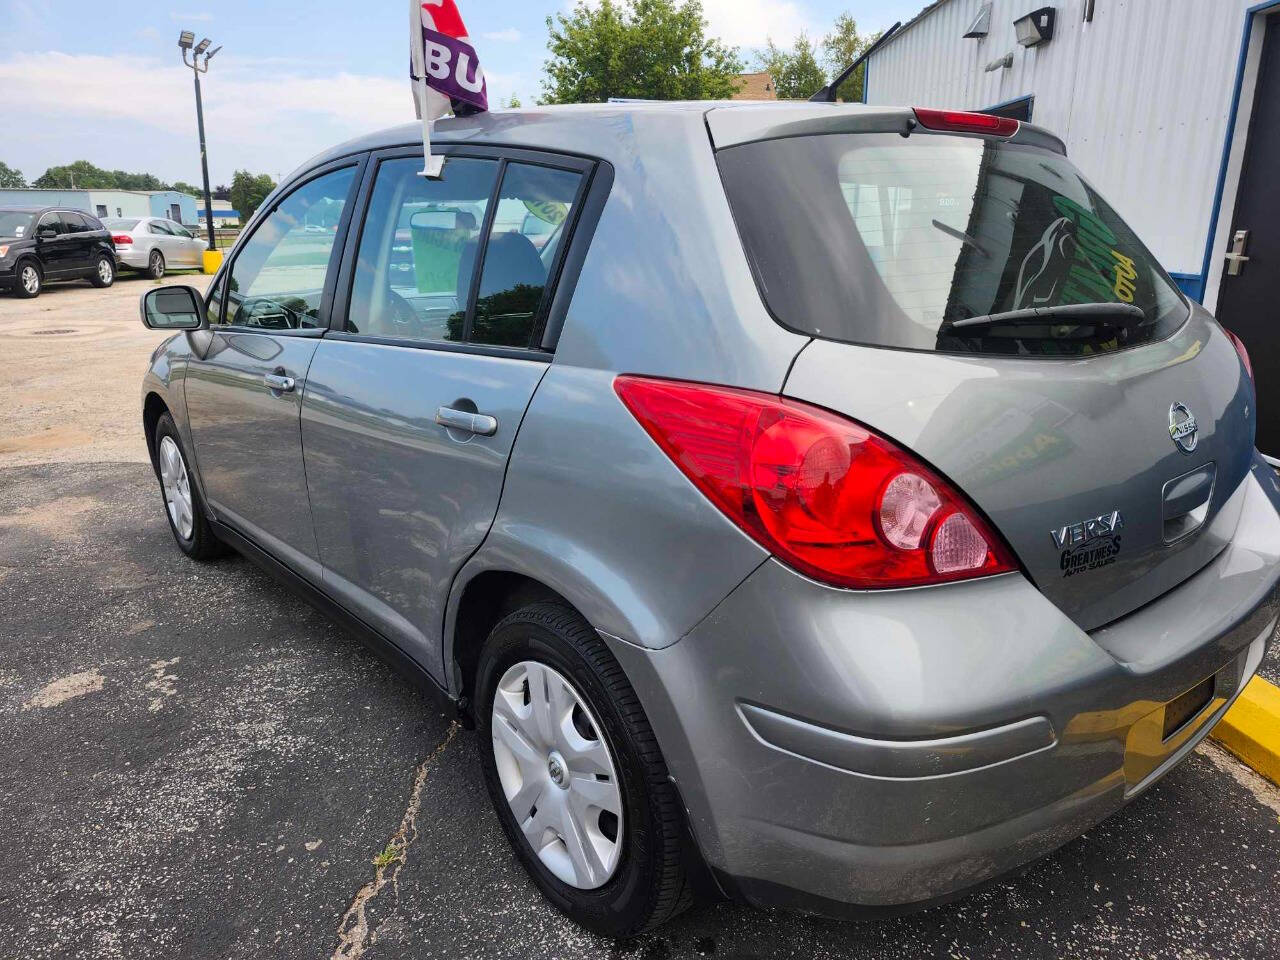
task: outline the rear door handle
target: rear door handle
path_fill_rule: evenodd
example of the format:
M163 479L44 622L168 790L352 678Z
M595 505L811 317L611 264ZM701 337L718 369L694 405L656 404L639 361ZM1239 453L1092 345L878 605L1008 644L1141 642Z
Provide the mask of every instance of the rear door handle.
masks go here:
M269 389L279 392L292 392L295 388L296 384L293 378L283 375L271 373L264 376L264 382Z
M497 432L498 422L494 417L449 407L442 406L437 409L436 418L436 423L448 428L459 430L482 436L492 436Z

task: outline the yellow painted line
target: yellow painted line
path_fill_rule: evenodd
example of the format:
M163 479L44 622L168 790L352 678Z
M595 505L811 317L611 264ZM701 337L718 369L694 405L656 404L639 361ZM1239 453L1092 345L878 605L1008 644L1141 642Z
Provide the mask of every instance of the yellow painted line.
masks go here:
M1257 772L1275 783L1280 784L1280 689L1256 675L1246 686L1239 697L1212 732L1212 737Z

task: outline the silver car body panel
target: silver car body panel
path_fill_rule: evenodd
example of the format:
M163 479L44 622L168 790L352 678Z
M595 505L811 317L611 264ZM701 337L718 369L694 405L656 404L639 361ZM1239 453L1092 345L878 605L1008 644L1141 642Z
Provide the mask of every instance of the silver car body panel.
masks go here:
M847 123L864 113L852 105L607 104L533 109L437 122L436 141L551 151L607 161L614 173L550 363L459 352L290 337L269 360L229 333L192 334L169 341L143 384L173 410L215 514L405 650L455 697L469 696L456 648L460 602L477 577L493 571L521 574L564 596L603 636L635 687L683 796L700 850L721 878L750 901L818 909L848 904L901 904L949 894L1065 843L1154 782L1201 739L1255 668L1275 626L1280 558L1280 495L1274 475L1250 450L1249 390L1230 344L1200 311L1170 341L1087 361L1025 361L879 350L812 340L781 328L762 305L719 178L710 136L757 137L782 125ZM788 394L853 416L919 453L952 478L1015 543L1026 572L913 590L857 591L824 586L785 567L710 504L629 414L612 389L619 372L681 378ZM1158 410L1180 400L1193 409L1218 467L1213 512L1188 543L1160 559L1186 567L1137 571L1117 590L1082 579L1081 592L1043 587L1045 561L1032 553L1032 537L1052 554L1052 527L1102 514L1128 483L1160 487L1201 462L1177 452ZM981 420L1038 403L1059 405L1066 456L1042 461L1005 450ZM464 444L433 422L434 404L467 396L500 420L497 436ZM347 143L302 166L274 195L330 160L418 142L421 127L413 124ZM1214 677L1212 701L1166 741L1159 723L1168 701ZM293 401L273 396L252 379L282 360L299 372ZM1014 468L984 475L980 459L1008 455ZM858 122L904 123L907 110Z
M484 539L497 509L509 453L529 401L549 365L543 362L338 340L322 341L311 364L301 414L309 496L326 587L349 608L426 666L443 686L445 679L440 643L444 605L453 576ZM485 437L442 428L435 419L440 407L465 408L469 405L498 420L497 434Z
M208 245L197 236L187 237L152 232L151 224L157 221L167 224L174 223L162 218L141 217L133 228L107 227L114 234L127 234L134 242L128 245L115 245L117 261L123 266L142 271L148 269L151 251L158 250L163 254L167 268L172 269L194 268L202 266L204 252ZM117 218L107 218L108 223Z

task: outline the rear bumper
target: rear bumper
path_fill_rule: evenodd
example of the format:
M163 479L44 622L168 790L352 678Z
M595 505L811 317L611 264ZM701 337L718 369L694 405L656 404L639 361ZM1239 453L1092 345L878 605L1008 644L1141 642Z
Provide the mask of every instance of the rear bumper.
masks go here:
M819 586L771 560L761 566L684 639L660 651L609 640L644 703L687 806L693 831L710 866L746 900L759 904L831 913L937 902L1010 871L1068 842L1145 790L1189 753L1233 701L1262 658L1280 613L1280 493L1273 473L1260 462L1235 495L1243 500L1236 537L1217 559L1170 594L1091 635L1081 631L1020 574L917 590L863 593ZM1167 704L1194 689L1199 710L1177 729L1166 722Z
M149 251L135 246L126 248L116 248L116 258L119 266L140 270L147 269Z

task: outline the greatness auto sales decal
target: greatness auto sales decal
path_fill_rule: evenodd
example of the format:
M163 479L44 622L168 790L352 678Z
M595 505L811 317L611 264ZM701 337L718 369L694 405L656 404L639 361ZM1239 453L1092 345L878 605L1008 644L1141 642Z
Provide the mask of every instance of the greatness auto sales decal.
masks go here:
M1115 248L1118 240L1112 230L1097 216L1067 197L1055 195L1052 202L1060 214L1075 226L1075 251L1061 296L1061 303L1087 303L1116 301L1132 305L1136 299L1138 274L1134 261Z

